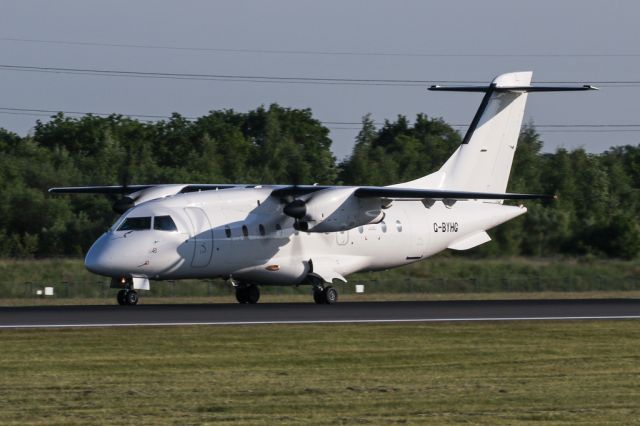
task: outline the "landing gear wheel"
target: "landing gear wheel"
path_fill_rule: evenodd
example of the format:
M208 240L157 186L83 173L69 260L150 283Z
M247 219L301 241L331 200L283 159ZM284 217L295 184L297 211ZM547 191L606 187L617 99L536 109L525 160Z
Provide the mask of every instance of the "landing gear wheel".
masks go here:
M313 298L315 303L318 304L323 304L325 303L324 298L325 295L323 290L321 289L314 289L313 294Z
M241 304L245 304L248 303L248 287L246 286L237 286L236 289L236 297L237 301Z
M124 290L119 290L117 294L117 301L119 305L125 305L126 303L125 296L126 298L126 291Z
M313 296L315 304L333 304L337 302L338 298L338 293L336 289L330 286L324 288L318 288L314 289Z
M335 304L338 300L338 293L336 289L330 286L329 286L325 288L324 293L325 304Z
M244 304L253 304L257 303L260 297L260 292L258 286L252 284L250 285L240 285L236 287L236 298L239 303Z
M247 303L252 304L256 304L258 301L260 297L260 293L259 288L255 285L251 285L247 287Z
M138 296L137 292L133 290L129 290L131 291L126 292L125 301L127 305L137 305L139 299Z

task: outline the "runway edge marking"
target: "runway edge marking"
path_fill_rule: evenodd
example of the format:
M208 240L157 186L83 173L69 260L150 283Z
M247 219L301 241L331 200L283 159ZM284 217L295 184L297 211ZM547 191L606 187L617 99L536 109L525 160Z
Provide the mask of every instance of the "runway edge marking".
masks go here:
M523 321L551 321L574 320L615 320L640 319L640 315L623 315L621 316L561 316L539 317L494 317L472 318L431 318L397 319L350 320L309 320L253 321L239 321L223 322L219 321L185 322L178 322L128 323L107 323L85 324L30 324L0 325L0 329L73 328L96 328L119 327L143 327L217 325L289 325L322 324L340 324L413 323L460 322Z

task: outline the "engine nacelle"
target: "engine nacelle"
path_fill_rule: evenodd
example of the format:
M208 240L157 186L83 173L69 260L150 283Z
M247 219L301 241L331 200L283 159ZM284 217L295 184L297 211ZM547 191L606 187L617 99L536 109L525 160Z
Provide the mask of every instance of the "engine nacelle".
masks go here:
M330 188L316 192L306 201L296 200L285 207L285 214L300 220L297 228L310 232L335 232L347 230L360 226L380 221L384 216L382 209L382 201L378 198L360 198L353 195L357 188L351 187L349 188Z

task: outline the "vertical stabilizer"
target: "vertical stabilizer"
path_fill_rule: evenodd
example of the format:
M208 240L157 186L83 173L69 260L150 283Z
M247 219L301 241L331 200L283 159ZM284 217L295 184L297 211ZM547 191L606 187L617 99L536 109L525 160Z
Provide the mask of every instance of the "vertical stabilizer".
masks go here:
M449 87L433 86L431 90L467 92L484 92L484 97L464 137L463 142L438 172L397 186L417 188L437 188L481 192L491 192L500 193L505 192L522 122L527 95L526 88L530 87L532 72L518 72L500 75L488 86L474 87Z
M463 92L482 92L484 96L478 109L461 144L439 171L412 181L391 186L420 189L432 188L479 192L505 193L522 123L526 101L529 92L556 92L594 90L594 86L531 86L532 71L503 74L495 78L489 86L463 86L459 87L433 86L429 90Z
M532 72L519 72L500 75L495 79L487 89L481 104L465 136L462 144L440 170L444 174L441 188L486 192L505 192L522 123L527 96L526 90L499 90L510 87L526 87L530 85Z

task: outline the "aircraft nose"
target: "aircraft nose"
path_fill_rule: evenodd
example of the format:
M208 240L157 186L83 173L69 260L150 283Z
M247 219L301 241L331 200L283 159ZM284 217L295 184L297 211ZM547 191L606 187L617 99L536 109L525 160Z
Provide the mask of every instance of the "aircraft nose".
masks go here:
M109 248L109 238L107 234L104 234L96 240L87 253L84 262L86 268L90 271L97 274L109 276L113 268L113 257Z

